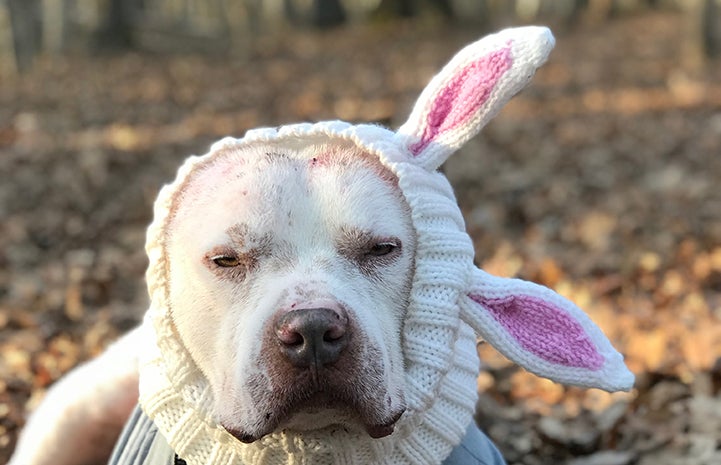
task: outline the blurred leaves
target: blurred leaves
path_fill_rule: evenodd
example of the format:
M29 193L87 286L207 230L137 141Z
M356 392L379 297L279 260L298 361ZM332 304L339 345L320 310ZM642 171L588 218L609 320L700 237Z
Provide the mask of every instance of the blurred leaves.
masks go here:
M721 412L721 191L716 187L721 176L721 70L716 62L699 78L679 71L680 16L647 13L561 35L550 62L500 116L443 167L454 186L476 246L477 263L493 274L524 277L554 288L586 310L625 355L638 380L635 391L615 394L564 387L521 371L484 343L478 347L486 368L479 378L478 420L500 446L511 464L636 465L717 464ZM421 88L457 48L481 35L477 30L414 29L407 23L394 23L318 33L292 32L282 40L260 39L248 59L130 54L98 58L68 57L42 61L26 76L0 85L0 447L0 462L9 455L26 406L38 402L47 386L77 363L91 357L139 320L147 303L143 281L146 262L142 244L156 193L187 155L204 152L212 140L259 126L332 118L400 125Z

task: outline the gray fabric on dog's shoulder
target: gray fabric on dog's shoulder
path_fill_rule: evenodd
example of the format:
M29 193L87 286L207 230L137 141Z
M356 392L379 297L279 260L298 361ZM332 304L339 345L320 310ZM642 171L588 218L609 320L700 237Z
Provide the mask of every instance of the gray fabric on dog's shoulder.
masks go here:
M108 465L173 465L177 463L175 453L167 443L152 421L142 411L137 405L116 444ZM462 442L454 448L450 456L443 461L442 465L506 465L505 461L498 450L490 440L473 422L468 428Z
M475 423L471 423L468 428L462 442L452 450L451 455L442 462L442 465L507 465L500 452L487 436L479 429Z
M173 465L175 461L175 454L158 430L154 423L143 413L140 407L136 406L116 444L108 465Z

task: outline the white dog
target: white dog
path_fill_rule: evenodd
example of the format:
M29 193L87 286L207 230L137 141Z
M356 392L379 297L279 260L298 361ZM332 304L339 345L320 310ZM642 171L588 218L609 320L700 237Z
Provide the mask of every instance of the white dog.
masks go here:
M105 354L71 373L53 388L26 427L10 465L99 463L105 460L137 401L143 409L135 414L160 433L149 448L164 447L192 465L245 464L405 464L484 463L477 453L473 462L456 458L454 447L481 437L469 435L476 393L474 380L479 368L474 344L478 333L507 356L537 374L566 383L614 390L630 388L634 378L599 329L574 305L548 289L522 281L493 277L473 267L473 250L448 182L435 169L478 130L528 81L554 44L547 29L533 27L501 31L463 49L425 89L408 122L395 132L378 127L332 122L251 131L242 139L223 139L205 156L191 158L159 196L147 243L150 265L147 275L152 304L142 325L109 348ZM143 463L133 439L133 421L116 449L113 463Z

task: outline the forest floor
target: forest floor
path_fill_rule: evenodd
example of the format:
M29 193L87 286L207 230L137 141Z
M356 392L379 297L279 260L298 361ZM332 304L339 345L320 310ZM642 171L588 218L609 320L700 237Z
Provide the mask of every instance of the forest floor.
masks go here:
M478 347L488 368L479 378L478 420L500 447L510 464L627 465L718 465L721 461L721 93L721 66L716 62L694 72L684 71L683 19L673 13L653 13L557 32L557 48L530 85L484 131L446 164L445 171L454 185L477 249L477 262L491 272L507 276L515 275L551 286L583 307L622 351L638 379L633 392L614 394L563 387L522 372L483 343ZM242 58L136 53L88 58L79 56L41 60L29 74L0 82L0 464L8 459L26 414L53 381L81 361L98 354L112 339L138 322L146 305L144 237L155 195L189 153L203 153L213 140L258 126L305 120L341 119L399 125L425 82L459 47L481 35L478 31L438 26L422 29L402 23L317 33L292 33L283 39L262 39Z

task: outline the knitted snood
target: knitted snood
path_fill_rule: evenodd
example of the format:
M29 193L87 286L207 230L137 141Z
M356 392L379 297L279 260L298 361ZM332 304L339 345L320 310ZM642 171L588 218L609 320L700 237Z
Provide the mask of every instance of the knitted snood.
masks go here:
M190 465L261 464L439 464L462 439L474 411L479 363L475 348L476 337L480 335L513 361L538 374L563 383L614 390L629 389L634 379L601 331L574 304L548 289L525 281L493 277L473 266L474 251L450 185L435 169L483 126L529 80L553 47L553 38L546 28L529 27L502 31L464 48L431 82L420 97L407 123L396 132L375 126L353 125L337 121L249 131L242 139L226 138L213 145L208 155L189 158L181 168L174 183L163 188L155 204L154 221L149 228L146 248L150 261L147 278L152 305L146 317L155 342L153 350L143 356L140 369L140 403L176 452ZM362 433L322 430L311 432L278 431L250 444L240 443L211 417L212 390L179 338L168 308L168 276L163 241L171 204L198 165L233 148L276 144L281 147L330 142L350 143L375 156L398 177L398 185L410 207L418 244L411 293L402 335L407 409L391 436L375 440Z

